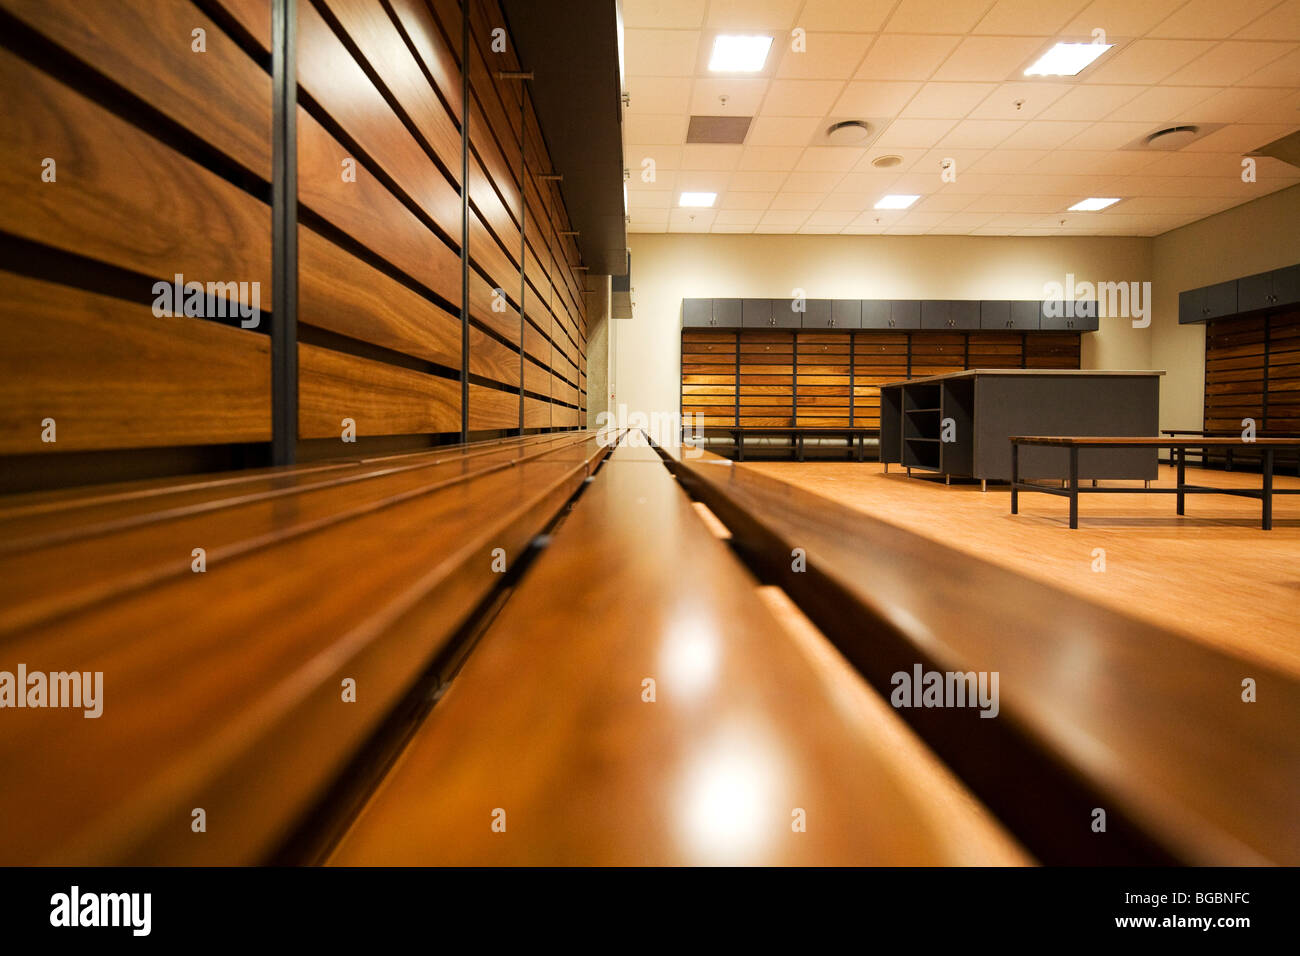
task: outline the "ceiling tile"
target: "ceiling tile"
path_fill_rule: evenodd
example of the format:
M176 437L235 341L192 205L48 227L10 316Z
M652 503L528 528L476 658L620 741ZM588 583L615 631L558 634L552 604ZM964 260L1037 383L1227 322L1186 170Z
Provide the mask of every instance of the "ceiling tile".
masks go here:
M625 165L632 171L634 180L645 182L643 175L660 177L666 172L670 172L679 168L681 163L681 147L665 145L639 144L632 144L625 148L624 159ZM653 160L653 165L646 163L646 159Z
M812 226L831 226L842 227L847 225L855 219L858 213L852 210L834 210L822 209L811 213L805 224Z
M1106 55L1097 61L1094 67L1086 71L1081 78L1084 83L1127 84L1152 84L1175 72L1210 49L1213 44L1202 40L1139 39Z
M720 234L749 234L753 232L755 228L751 225L731 224L719 224L715 214L714 223L710 230L711 233Z
M755 118L746 141L746 146L775 146L806 145L820 128L821 124L819 118L801 117L776 117L760 116Z
M1013 75L1043 46L1045 41L1034 38L1012 37L968 37L963 39L951 56L941 65L934 75L934 80L979 81L1002 81Z
M873 204L880 193L843 193L833 192L825 198L818 210L842 214L848 214L855 217Z
M1284 91L1276 88L1258 88L1234 87L1225 90L1197 104L1195 110L1198 119L1205 122L1222 123L1240 122L1286 116L1285 107L1281 100L1286 95Z
M939 141L940 148L978 148L989 149L996 146L1025 124L1019 121L993 120L964 120L958 124Z
M796 193L782 192L775 197L769 207L770 210L799 211L807 212L817 209L823 197L823 193Z
M622 0L622 12L625 28L674 28L697 29L702 26L708 0Z
M921 211L932 212L953 213L964 209L969 206L975 197L965 194L946 192L938 192L924 197L913 207Z
M627 114L624 119L623 126L625 138L632 142L649 144L680 145L684 141L688 117L684 114L666 115Z
M1154 26L1183 4L1184 0L1095 0L1064 28L1063 34L1082 38L1090 37L1094 29L1103 29L1108 37L1139 37L1144 35Z
M969 119L1000 119L1025 121L1037 117L1068 92L1077 88L1064 83L1044 82L1027 83L1007 83L999 85L968 115Z
M808 0L796 24L808 31L872 33L879 31L897 0Z
M1235 125L1226 127L1194 141L1183 149L1187 152L1249 152L1300 129L1300 122L1287 125Z
M1130 143L1152 131L1152 124L1143 122L1115 122L1107 121L1093 124L1081 133L1067 141L1063 146L1068 149L1081 150L1119 150Z
M1033 173L1072 175L1121 175L1134 174L1146 168L1153 167L1159 157L1153 154L1158 151L1099 151L1088 149L1063 149L1054 151L1032 168Z
M891 33L965 33L973 28L990 5L988 0L902 0L897 9L886 23L885 30Z
M930 82L923 85L899 115L905 118L922 119L947 119L954 120L963 118L993 91L997 88L995 84Z
M756 225L762 217L762 210L756 209L743 210L739 209L720 209L715 213L714 222L715 226L720 225Z
M708 231L712 223L715 211L711 209L671 209L669 216L669 231L679 232Z
M805 52L786 52L777 71L777 77L784 79L843 79L849 77L859 65L871 42L871 37L857 34L807 33Z
M697 115L720 116L752 116L756 114L767 90L770 81L765 79L743 78L700 78L695 81L690 102L690 113ZM725 107L720 99L723 95L728 98Z
M874 145L878 147L896 146L901 147L932 148L956 124L951 120L944 119L934 120L906 119L895 119L876 141Z
M1097 120L1101 119L1142 93L1146 87L1136 85L1096 86L1072 86L1068 92L1041 113L1038 118L1052 120Z
M878 37L867 53L862 65L854 76L859 80L924 80L930 77L961 40L959 36L946 35L940 36L905 36L885 34Z
M765 210L770 203L774 194L770 192L733 192L729 191L722 196L719 201L720 207L724 209L743 210Z
M1235 85L1250 87L1285 87L1294 89L1297 85L1297 78L1300 74L1300 51L1279 58L1261 69L1248 75Z
M762 105L762 114L772 116L811 116L822 117L829 113L845 85L842 80L778 80L771 81Z
M636 29L625 31L625 65L628 76L693 76L696 68L700 34L695 31L689 31Z
M1149 31L1151 37L1168 37L1220 39L1231 35L1259 17L1276 4L1278 0L1233 0L1229 3L1222 0L1191 0Z
M1048 155L1050 151L1043 149L1000 149L988 151L968 167L970 171L995 174L1020 172L1030 167Z
M887 172L900 173L909 170L913 164L926 154L926 150L921 148L877 147L873 145L858 162L854 170L860 172ZM898 157L901 161L898 165L882 168L872 165L873 160L886 155Z
M674 197L674 189L630 189L628 195L628 210L632 210L652 208L670 208Z
M767 192L779 190L789 174L783 171L742 171L733 173L729 183L729 188L734 190L748 192Z
M1160 87L1153 87L1117 109L1106 117L1107 121L1156 123L1171 122L1188 119L1188 114L1195 105L1220 92L1219 88L1205 87Z
M1300 41L1300 4L1293 2L1279 3L1276 7L1234 34L1234 38L1245 39L1289 40Z
M882 117L894 117L922 86L915 82L866 82L856 81L848 83L843 92L833 106L833 114L837 116Z
M1164 80L1163 84L1176 85L1227 86L1243 79L1260 68L1299 48L1293 43L1227 41L1216 46ZM1299 76L1296 84L1300 85Z
M682 113L688 111L693 80L686 77L671 78L667 77L628 77L626 83L630 104L625 108L624 115Z
M776 209L769 209L760 221L759 226L798 226L807 220L810 212L802 210Z
M811 147L806 150L795 168L796 171L822 172L845 172L853 168L866 151L860 148L838 147Z
M783 189L788 191L811 192L831 190L845 175L839 172L818 172L803 171L799 172L792 172L787 179Z
M737 167L744 147L739 145L689 144L682 148L681 170L731 171Z
M676 193L687 192L710 192L721 193L725 191L729 183L730 173L724 171L702 170L687 170L675 174L675 189Z
M887 171L875 171L867 173L851 173L847 175L838 183L835 191L840 194L854 196L871 196L872 203L879 194L887 193L900 178L900 174Z
M1000 148L1013 150L1026 149L1054 149L1085 130L1091 124L1084 122L1066 122L1035 120L1026 124L1000 144Z
M706 25L711 29L723 30L788 31L794 27L794 19L802 0L711 0Z
M744 149L738 168L744 170L789 171L797 163L805 147L756 146L746 145Z
M1061 28L1080 8L1080 0L998 0L971 32L978 34L994 34L1004 36L1051 36L1059 32Z

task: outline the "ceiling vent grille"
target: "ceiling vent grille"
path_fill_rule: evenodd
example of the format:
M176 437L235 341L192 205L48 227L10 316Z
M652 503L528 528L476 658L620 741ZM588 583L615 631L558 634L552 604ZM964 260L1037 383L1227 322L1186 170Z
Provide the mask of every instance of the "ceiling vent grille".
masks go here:
M730 145L743 144L752 121L753 117L715 116L696 116L690 117L686 140L687 144L725 144Z

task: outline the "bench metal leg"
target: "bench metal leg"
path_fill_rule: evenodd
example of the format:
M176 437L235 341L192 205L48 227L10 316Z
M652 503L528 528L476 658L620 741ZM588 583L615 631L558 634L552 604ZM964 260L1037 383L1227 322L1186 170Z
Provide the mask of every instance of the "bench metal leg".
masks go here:
M987 479L981 479L981 492L986 494L987 490Z
M737 461L744 461L744 449L743 445L744 439L744 435L743 431L736 431L736 443Z
M883 473L887 475L889 472L889 462L883 462Z
M1019 456L1019 445L1012 441L1011 450L1011 482L1010 513L1014 515L1018 513Z
M1262 530L1272 530L1272 513L1274 454L1272 448L1264 448L1262 467L1263 474L1262 489Z
M804 440L805 436L801 433L797 433L795 436L796 447L797 451L797 461L802 462L805 460L804 453Z
M1078 526L1078 500L1079 496L1078 483L1078 446L1069 448L1069 527L1076 530Z
M1180 516L1185 515L1185 495L1184 491L1185 481L1185 449L1180 447L1175 449L1176 469L1176 513Z

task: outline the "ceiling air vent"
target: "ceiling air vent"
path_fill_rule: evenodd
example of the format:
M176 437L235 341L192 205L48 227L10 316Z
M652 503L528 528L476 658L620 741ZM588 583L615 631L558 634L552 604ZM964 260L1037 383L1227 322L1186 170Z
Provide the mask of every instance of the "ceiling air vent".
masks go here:
M842 146L861 146L871 137L871 129L867 122L860 120L850 120L835 123L828 128L826 134L827 141L833 145Z
M1270 157L1300 168L1300 132L1294 132L1264 145L1246 155L1257 157Z
M1193 141L1198 137L1199 127L1192 125L1180 125L1161 129L1146 136L1145 141L1146 146L1151 149L1174 150L1179 149Z
M743 144L753 117L715 116L696 116L690 117L686 140L687 144Z

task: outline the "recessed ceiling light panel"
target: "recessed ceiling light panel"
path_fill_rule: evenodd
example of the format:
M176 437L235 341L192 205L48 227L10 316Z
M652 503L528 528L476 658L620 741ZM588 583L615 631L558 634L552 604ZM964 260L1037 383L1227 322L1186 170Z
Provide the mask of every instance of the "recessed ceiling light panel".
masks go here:
M712 207L715 203L717 194L713 192L684 192L680 195L679 206L684 207Z
M1112 198L1090 197L1070 206L1068 211L1098 211L1106 208L1120 201L1120 198Z
M1078 74L1108 50L1112 48L1113 44L1090 43L1057 43L1034 63L1023 72L1027 76L1074 76Z
M720 35L715 38L708 69L712 72L743 73L756 73L762 70L772 43L772 37L760 35Z
M873 208L878 209L907 209L919 199L919 195L890 194L883 197L875 204Z

